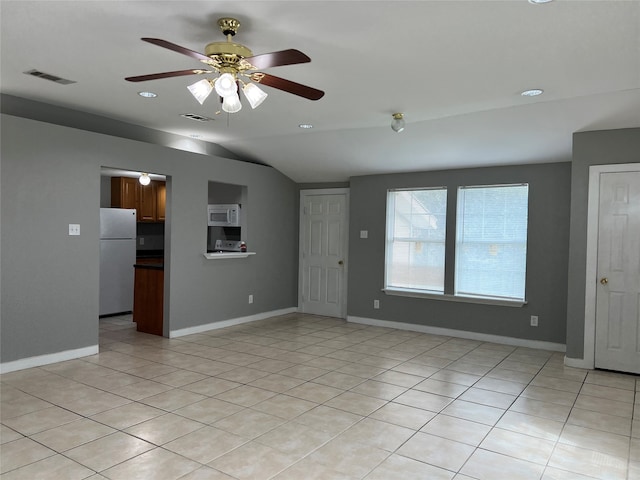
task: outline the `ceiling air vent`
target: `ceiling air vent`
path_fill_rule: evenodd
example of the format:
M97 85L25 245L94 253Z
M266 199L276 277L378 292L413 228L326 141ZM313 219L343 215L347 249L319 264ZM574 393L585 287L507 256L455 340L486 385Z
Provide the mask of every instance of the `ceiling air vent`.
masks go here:
M206 122L214 120L211 118L195 114L190 113L187 113L179 115L185 118L201 122Z
M76 83L76 81L66 79L53 75L33 69L22 73L40 78L54 82L59 84L66 85Z

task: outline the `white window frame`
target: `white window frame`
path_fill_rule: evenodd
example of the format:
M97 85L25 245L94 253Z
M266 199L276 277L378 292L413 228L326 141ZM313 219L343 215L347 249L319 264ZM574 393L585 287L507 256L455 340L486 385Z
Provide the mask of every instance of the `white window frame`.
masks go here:
M390 193L400 191L412 191L446 189L449 196L449 189L457 188L452 186L448 187L437 187L391 189L387 191L387 210L385 218L386 226L385 253L384 278L384 286L382 290L386 295L431 299L447 301L514 307L521 307L527 304L526 297L526 264L525 268L525 293L523 299L467 295L457 295L447 291L447 285L455 285L455 278L456 264L452 270L453 282L448 282L446 274L448 268L445 261L444 292L422 289L412 289L388 286L389 248L390 230L393 225L389 222L390 202ZM458 186L458 188L480 188L518 186L529 185L525 183L514 183L512 184L480 185L476 186ZM454 213L447 210L446 217L447 222L455 221L456 237L458 228L458 207ZM448 255L447 248L454 248L458 238L451 240L447 238L445 242L445 259ZM458 261L456 252L454 261ZM530 192L528 191L528 200Z
M479 185L469 186L459 186L457 196L456 223L455 256L454 283L454 296L459 297L473 298L502 301L525 303L526 295L526 271L527 249L528 213L529 184L524 183L519 183L517 184ZM465 217L463 208L464 204L464 192L472 190L481 190L503 188L514 188L516 187L526 187L527 191L527 220L524 244L525 251L523 275L523 286L522 297L498 296L494 296L480 293L464 292L459 292L459 284L460 278L459 269L462 268L461 261L461 246L463 231L462 227Z
M391 247L396 239L394 234L395 218L395 205L396 193L403 192L430 191L443 191L445 194L445 213L446 211L446 195L448 195L448 191L446 187L427 187L423 188L391 189L387 191L386 233L385 249L384 292L390 291L410 293L421 295L425 294L430 295L444 295L445 284L443 276L442 290L418 289L395 286L389 286L389 277L390 271L389 267L391 260ZM389 222L391 213L394 215L393 222ZM416 238L407 238L406 241L416 241ZM442 242L446 252L446 239ZM441 268L445 268L444 262Z

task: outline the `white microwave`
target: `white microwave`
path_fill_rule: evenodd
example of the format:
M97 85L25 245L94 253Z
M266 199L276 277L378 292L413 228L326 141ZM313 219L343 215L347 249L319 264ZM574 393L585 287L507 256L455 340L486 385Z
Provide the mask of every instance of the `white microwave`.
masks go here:
M220 226L224 227L231 226L240 226L240 210L241 208L239 204L210 204L208 207L208 226Z

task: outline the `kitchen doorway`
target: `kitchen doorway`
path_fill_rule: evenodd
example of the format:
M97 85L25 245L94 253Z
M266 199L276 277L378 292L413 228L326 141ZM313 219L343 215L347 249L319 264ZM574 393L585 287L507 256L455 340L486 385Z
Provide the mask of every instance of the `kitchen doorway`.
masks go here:
M136 322L134 307L136 301L140 312L140 297L146 302L155 302L153 318L155 332L168 338L170 329L169 306L170 245L171 219L171 177L162 174L148 173L149 181L144 184L139 180L143 172L105 167L101 167L100 218L117 218L119 212L129 212L136 218L132 242L133 252L126 252L127 257L124 272L127 287L121 295L125 297L116 307L103 305L103 286L115 281L107 276L113 274L113 262L106 262L101 258L100 271L100 319L128 318ZM155 282L151 298L146 291L141 297L140 283L135 281L148 275L135 275L140 268L155 269L153 273L159 273L163 280L159 285ZM101 257L104 244L109 243L103 237L101 221ZM134 323L135 326L148 325L149 319L145 317L144 322ZM151 312L152 308L143 308L147 312Z
M299 298L299 308L300 312L333 317L346 318L347 309L348 227L349 188L332 189L302 190L300 194Z

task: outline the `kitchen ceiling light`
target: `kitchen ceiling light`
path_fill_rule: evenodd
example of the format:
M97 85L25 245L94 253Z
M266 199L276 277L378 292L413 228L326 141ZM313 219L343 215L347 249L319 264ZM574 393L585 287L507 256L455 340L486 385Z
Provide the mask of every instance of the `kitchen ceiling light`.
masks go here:
M521 92L521 96L529 97L533 97L541 95L544 91L541 89L531 89Z
M397 133L401 133L404 130L405 126L405 122L403 113L395 113L392 115L393 119L391 125L392 130Z
M187 87L190 92L198 102L202 105L206 99L210 94L213 90L213 86L211 80L207 79L203 79Z
M139 94L138 95L145 98L156 98L157 96L157 94L153 92L147 91L141 91L137 93Z
M313 128L313 125L309 124L301 124L300 123L299 128L305 129L309 129Z
M141 173L140 177L139 178L139 183L144 186L149 185L149 184L151 180L148 173Z
M268 94L261 89L256 85L252 83L248 83L244 85L242 90L252 109L254 109L257 107L267 98Z
M527 0L532 4L542 4L549 3L554 0Z

